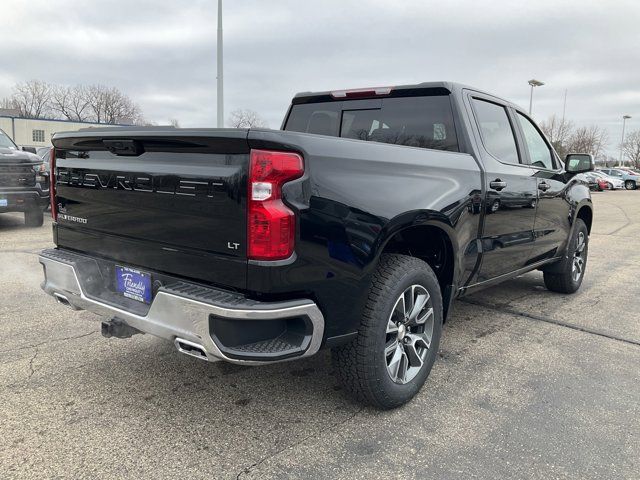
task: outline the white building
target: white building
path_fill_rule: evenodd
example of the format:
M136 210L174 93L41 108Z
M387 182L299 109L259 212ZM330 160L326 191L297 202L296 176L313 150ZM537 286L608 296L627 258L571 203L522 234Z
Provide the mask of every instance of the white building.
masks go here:
M12 110L0 110L0 127L5 133L11 137L16 144L20 146L41 147L51 146L51 138L54 133L68 131L76 131L83 128L96 127L125 126L123 125L115 125L101 124L89 122L80 122L67 120L22 118L18 115L12 115Z

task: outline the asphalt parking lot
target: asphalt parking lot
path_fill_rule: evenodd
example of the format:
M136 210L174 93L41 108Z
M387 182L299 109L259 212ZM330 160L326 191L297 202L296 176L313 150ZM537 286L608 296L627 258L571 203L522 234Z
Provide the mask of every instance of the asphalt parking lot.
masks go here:
M23 227L22 215L0 215L0 413L0 478L363 478L540 478L640 479L640 191L594 193L595 215L586 277L579 293L569 297L545 291L539 271L459 301L444 331L440 357L420 395L405 408L381 413L354 403L336 386L327 352L303 361L253 368L207 363L177 353L171 344L147 335L124 340L102 338L94 315L64 309L39 289L42 274L36 253L51 244L50 224L36 230Z

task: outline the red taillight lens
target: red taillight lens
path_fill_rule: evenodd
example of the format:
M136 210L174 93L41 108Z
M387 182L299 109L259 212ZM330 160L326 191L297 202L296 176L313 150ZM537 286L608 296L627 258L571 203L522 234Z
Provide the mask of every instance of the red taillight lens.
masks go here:
M276 260L285 259L293 255L295 238L295 215L282 201L282 185L303 175L304 170L302 157L295 153L259 150L251 150L250 157L248 192L248 245L247 254L249 259L260 260Z
M368 88L345 90L332 91L331 94L333 98L369 98L371 97L388 95L392 92L392 87L376 87L374 88Z
M50 178L49 187L50 201L51 215L53 220L57 222L57 215L56 192L56 175L55 177L56 161L55 148L51 148L50 155Z

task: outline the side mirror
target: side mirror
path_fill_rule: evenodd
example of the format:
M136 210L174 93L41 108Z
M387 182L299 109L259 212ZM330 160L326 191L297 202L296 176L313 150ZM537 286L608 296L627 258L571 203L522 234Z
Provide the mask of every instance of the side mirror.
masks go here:
M594 170L594 163L592 155L588 154L579 154L573 153L567 155L565 159L565 170L569 173L575 174L580 173L586 172Z
M23 151L35 154L37 153L35 147L22 146L19 148Z

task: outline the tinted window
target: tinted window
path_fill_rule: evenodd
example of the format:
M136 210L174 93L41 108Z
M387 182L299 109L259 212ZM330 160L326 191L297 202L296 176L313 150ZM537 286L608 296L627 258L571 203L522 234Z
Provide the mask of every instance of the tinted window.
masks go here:
M341 102L329 103L317 103L294 105L288 118L286 123L285 130L331 136L338 136L339 127L341 115Z
M550 148L542 136L534 125L529 119L518 113L517 117L523 131L532 166L540 168L555 169L555 163Z
M504 107L485 101L477 99L473 99L478 122L486 149L494 156L503 162L515 164L519 164L519 158L515 139L511 125Z
M454 151L459 151L449 96L423 96L425 97L386 98L381 101L380 108L356 109L351 106L358 104L351 101L294 105L286 125L285 130L336 136L361 140Z

